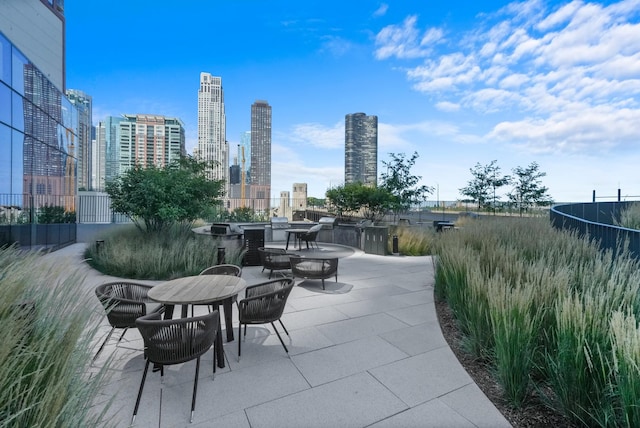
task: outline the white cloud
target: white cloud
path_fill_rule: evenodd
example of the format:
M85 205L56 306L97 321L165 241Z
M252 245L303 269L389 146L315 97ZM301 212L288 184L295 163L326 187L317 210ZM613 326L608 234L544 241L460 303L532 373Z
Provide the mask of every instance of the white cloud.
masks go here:
M441 29L431 28L421 32L416 29L417 16L413 15L406 18L400 26L394 25L390 25L383 28L376 36L375 42L376 48L375 55L377 59L386 59L392 57L403 59L425 57L432 51L434 45L438 44L443 39L443 33Z
M380 6L373 14L374 17L380 17L385 15L389 7L388 4L384 3L383 2Z
M460 109L460 104L447 101L440 101L442 102L437 102L435 105L437 109L443 111L448 112L452 112L459 111Z
M344 55L348 53L353 47L353 43L343 38L336 36L324 36L321 48L321 52L328 52L335 57L339 57Z
M447 44L426 44L435 49L426 49L417 41L431 30L419 28L414 14L409 16L399 25L389 25L379 32L376 39L376 57L381 60L393 57L409 61L424 57L423 61L407 68L406 75L415 90L430 94L437 108L444 111L471 110L486 115L504 113L484 138L501 141L532 153L573 153L591 149L598 151L614 150L640 139L640 130L636 125L640 116L640 0L626 0L607 5L591 1L573 1L551 9L544 0L529 0L510 4L495 14L486 16L467 32L449 40ZM441 31L435 41L443 39Z
M305 145L325 149L344 148L344 121L340 121L331 127L316 123L306 123L294 125L287 133L278 137L292 142L298 145Z

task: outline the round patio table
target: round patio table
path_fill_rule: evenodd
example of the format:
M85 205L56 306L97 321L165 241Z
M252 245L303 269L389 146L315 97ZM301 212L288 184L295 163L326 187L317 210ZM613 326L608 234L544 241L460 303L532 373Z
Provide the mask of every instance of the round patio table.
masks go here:
M182 305L182 317L187 317L187 305L202 304L212 305L217 310L219 303L228 298L235 296L246 288L246 281L242 278L230 275L198 275L174 279L154 286L149 290L148 295L152 300L168 305ZM219 368L225 368L221 327L220 322L216 342L216 352ZM232 314L225 314L225 318L230 319Z

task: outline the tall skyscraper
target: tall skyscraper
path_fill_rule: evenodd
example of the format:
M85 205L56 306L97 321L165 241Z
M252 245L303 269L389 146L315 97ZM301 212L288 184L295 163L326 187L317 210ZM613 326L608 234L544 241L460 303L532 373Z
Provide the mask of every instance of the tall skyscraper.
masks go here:
M224 180L225 184L225 195L229 195L229 151L226 139L226 121L224 99L221 77L217 77L205 72L200 72L200 84L198 94L198 140L197 155L199 159L214 162L214 166L208 173L209 179Z
M364 184L373 185L377 184L377 148L378 120L377 116L368 116L364 113L355 113L345 115L345 183L349 183L360 182Z
M263 100L256 100L251 107L251 163L250 167L251 183L251 193L250 197L256 201L258 209L264 210L269 208L270 204L271 182L271 150L272 128L272 109L268 102Z
M70 101L78 110L78 140L76 145L77 173L78 189L87 190L92 190L92 97L80 90L68 89L66 94Z
M245 184L250 184L250 180L251 174L250 175L251 157L251 131L245 131L241 133L240 140L240 149L244 148L244 165L242 165L242 153L239 149L239 162L242 168L244 166L245 176Z

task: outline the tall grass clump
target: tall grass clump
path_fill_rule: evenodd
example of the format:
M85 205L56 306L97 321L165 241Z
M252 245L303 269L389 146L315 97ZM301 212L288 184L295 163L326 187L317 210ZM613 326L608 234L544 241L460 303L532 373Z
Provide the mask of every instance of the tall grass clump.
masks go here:
M93 316L92 305L87 303L90 296L83 290L81 277L68 273L70 266L55 266L44 262L40 254L22 252L14 248L0 249L0 282L2 289L0 304L0 404L0 427L81 427L105 425L102 412L97 413L90 407L104 379L104 368L88 376L92 356L92 338L100 320Z
M620 219L618 220L614 219L614 224L626 228L640 230L640 203L635 202L627 205L620 213Z
M435 238L435 232L431 229L417 227L413 227L399 226L401 227L390 228L387 247L389 253L393 253L392 240L394 235L398 237L398 249L399 253L408 256L422 256L431 254L433 242Z
M620 403L620 419L625 427L640 427L640 331L635 316L631 314L625 315L621 312L616 312L612 317L611 322L612 342L614 362L614 370L615 391Z
M104 237L104 241L100 246L90 245L85 254L91 266L105 274L126 278L139 279L165 280L198 274L207 267L217 264L218 251L221 241L205 235L199 235L192 232L190 224L177 224L160 232L146 232L132 226L114 231ZM240 245L229 245L225 244L225 262L240 265L244 252Z
M553 406L576 423L588 426L608 426L613 418L613 408L611 400L610 377L607 357L611 354L607 327L603 328L603 323L608 323L608 316L602 317L600 302L590 298L583 299L578 295L572 295L558 302L556 310L557 325L554 334L554 347L547 350L546 361L548 384L553 392L553 397L548 397Z
M489 311L494 333L494 365L497 378L503 389L505 397L516 407L521 407L526 400L530 389L530 379L533 364L538 332L539 313L533 310L534 299L532 295L535 291L533 287L519 286L508 288L496 277L489 286L490 290L488 294Z
M573 423L586 426L637 426L635 389L640 365L640 352L634 353L632 338L638 335L637 327L630 319L640 318L640 265L626 250L601 251L596 243L570 233L553 229L545 219L501 219L476 220L455 232L439 234L434 246L436 293L449 304L461 328L468 351L487 360L494 369L505 396L514 407L522 406L529 400L541 401L554 408ZM624 312L626 322L616 319Z

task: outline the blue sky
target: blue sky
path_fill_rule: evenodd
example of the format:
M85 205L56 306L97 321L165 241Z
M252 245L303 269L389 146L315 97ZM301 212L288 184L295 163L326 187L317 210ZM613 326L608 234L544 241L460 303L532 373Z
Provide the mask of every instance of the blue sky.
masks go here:
M241 1L130 1L118 7L104 7L109 3L80 0L65 1L67 86L92 94L94 123L110 115L142 113L178 116L185 123L188 152L197 144L197 92L201 70L222 77L226 105L227 137L233 154L242 132L250 129L250 105L257 99L267 100L273 108L272 197L292 188L294 182L308 182L309 196L323 197L327 188L344 183L344 116L349 113L362 112L379 117L379 161L389 161L389 153L420 154L412 173L422 177L422 183L438 189L427 199L454 200L462 198L459 190L471 180L470 168L496 160L503 174L537 161L552 198L558 202L590 201L594 189L598 196L614 196L620 187L624 199L640 198L640 0L606 1L428 1Z

